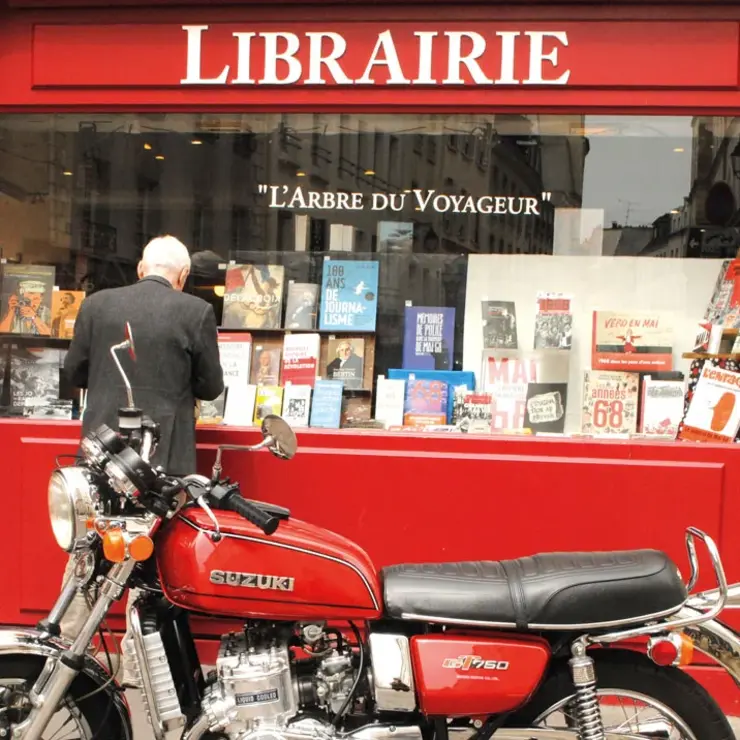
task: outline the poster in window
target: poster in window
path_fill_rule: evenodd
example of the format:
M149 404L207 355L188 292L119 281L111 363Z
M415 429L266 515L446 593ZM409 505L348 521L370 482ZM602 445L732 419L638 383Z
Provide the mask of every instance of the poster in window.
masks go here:
M665 315L652 311L632 312L593 311L592 370L611 370L633 372L663 372L672 370L673 362L672 356L673 328Z
M74 325L80 310L81 305L86 295L84 291L54 291L52 297L52 317L51 336L67 339L72 339L74 335Z
M2 288L0 300L0 333L8 333L50 337L52 324L52 297L55 275L55 268L51 266L6 264L2 268Z
M484 300L481 304L483 327L483 348L488 349L517 349L518 343L515 303L510 301Z
M379 263L372 261L356 261L334 260L328 258L324 259L321 293L320 330L371 332L375 330L376 324L378 284L379 278Z
M416 370L451 370L453 366L454 334L455 328L455 309L439 307L405 307L405 324L402 368Z
M222 327L233 329L278 329L281 325L282 302L284 285L284 267L277 265L249 265L230 265L226 272Z

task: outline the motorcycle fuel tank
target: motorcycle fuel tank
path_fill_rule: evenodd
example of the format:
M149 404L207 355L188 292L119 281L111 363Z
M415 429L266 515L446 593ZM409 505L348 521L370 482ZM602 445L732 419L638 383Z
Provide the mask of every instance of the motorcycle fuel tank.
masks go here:
M468 633L447 632L443 635L422 635L411 638L411 655L421 710L428 715L455 717L484 716L513 710L525 703L539 686L550 659L550 650L547 641L535 637L519 636L485 636Z
M213 524L201 509L187 508L158 534L156 549L157 566L164 594L172 603L192 611L222 617L286 620L376 619L382 614L382 596L377 574L367 554L352 542L327 530L293 519L283 520L275 533L269 536L234 512L215 511L223 537L218 541L212 540Z

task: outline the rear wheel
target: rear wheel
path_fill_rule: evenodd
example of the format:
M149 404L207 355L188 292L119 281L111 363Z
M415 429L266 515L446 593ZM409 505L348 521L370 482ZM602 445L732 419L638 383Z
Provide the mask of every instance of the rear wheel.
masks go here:
M599 650L594 652L598 696L604 728L610 732L673 740L735 740L735 735L725 715L704 688L680 669L659 667L643 655L633 651ZM551 729L571 729L575 727L574 699L575 691L566 661L554 669L533 698L507 725L513 727L539 727Z
M86 675L79 675L73 682L67 694L42 736L42 740L123 740L126 736L111 700L104 691L96 691L99 687ZM13 692L12 701L5 714L12 725L24 720L29 711L28 694L45 663L44 659L33 656L0 656L0 686ZM0 728L4 727L4 718L0 714Z

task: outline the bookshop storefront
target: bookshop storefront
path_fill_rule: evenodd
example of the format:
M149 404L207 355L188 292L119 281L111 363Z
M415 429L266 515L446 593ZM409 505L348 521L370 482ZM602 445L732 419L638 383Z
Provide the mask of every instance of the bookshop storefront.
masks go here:
M224 467L247 491L359 542L379 566L402 560L504 558L549 549L665 548L684 567L683 530L693 524L718 538L730 580L740 580L740 544L732 530L740 515L740 404L735 404L740 300L734 261L740 247L740 9L711 3L678 3L668 11L648 6L445 4L366 5L189 3L100 3L17 0L0 6L0 314L3 512L8 527L0 553L18 566L0 571L0 622L34 622L57 594L59 579L47 564L64 565L46 524L46 481L57 457L77 450L81 397L59 371L80 305L90 293L133 282L142 247L154 236L172 233L191 249L192 272L187 289L211 303L219 323L228 393L199 409L199 463L206 470L217 442L256 442L261 415L280 412L297 427L301 451L291 463L228 452ZM721 677L703 670L704 680L721 693Z

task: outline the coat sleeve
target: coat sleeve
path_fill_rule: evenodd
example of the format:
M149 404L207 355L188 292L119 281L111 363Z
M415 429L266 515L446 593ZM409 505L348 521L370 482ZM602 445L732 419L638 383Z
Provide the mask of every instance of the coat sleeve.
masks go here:
M89 300L81 302L80 310L75 321L74 335L64 361L64 371L69 380L76 388L88 389L91 344L92 342L92 318Z
M223 373L219 356L217 324L212 306L206 304L201 319L199 329L196 334L193 356L192 377L192 385L195 398L208 401L213 400L219 396L224 389Z

